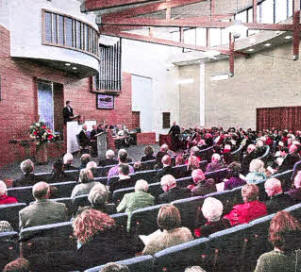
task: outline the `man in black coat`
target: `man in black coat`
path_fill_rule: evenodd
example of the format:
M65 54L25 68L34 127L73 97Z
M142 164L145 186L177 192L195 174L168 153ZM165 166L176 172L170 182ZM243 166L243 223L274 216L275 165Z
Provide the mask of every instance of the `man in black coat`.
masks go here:
M158 171L156 174L156 178L157 182L159 182L163 176L168 174L172 174L171 159L172 158L168 155L164 155L161 162L162 162L163 168L159 170Z
M79 143L81 147L86 147L91 145L89 137L87 135L87 126L88 125L84 124L81 131L78 136L79 140Z
M12 187L33 186L31 185L33 185L39 181L40 181L40 178L35 175L34 172L34 166L33 162L29 159L25 160L20 164L21 171L23 172L22 176L17 179L13 181L13 183Z
M70 117L74 117L73 110L73 108L72 108L70 103L72 102L68 100L67 102L66 100L66 107L64 107L63 112L64 123L65 125L68 121L72 121L72 118Z
M278 172L284 172L284 171L293 169L295 163L299 161L300 159L300 158L297 152L298 152L298 147L295 145L291 145L289 149L289 154L287 154L278 170Z
M186 188L181 188L177 187L176 180L172 175L168 174L168 175L163 176L161 180L161 185L162 189L164 192L158 196L157 202L160 203L169 203L175 200L180 199L186 198L190 196L190 190Z
M173 124L169 131L169 133L168 133L171 137L172 146L173 148L171 149L176 150L177 150L179 146L179 141L178 137L180 133L181 133L180 128L176 123L177 122L173 122Z

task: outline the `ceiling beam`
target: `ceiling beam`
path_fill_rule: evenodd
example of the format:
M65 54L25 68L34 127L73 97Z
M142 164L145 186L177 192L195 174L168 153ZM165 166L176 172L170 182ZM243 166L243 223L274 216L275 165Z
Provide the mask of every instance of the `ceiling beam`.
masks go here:
M81 11L84 12L99 10L109 8L124 6L129 5L144 3L149 2L154 2L157 0L85 0L81 6Z
M163 10L170 8L173 8L192 4L207 1L205 0L175 0L167 2L163 1L156 3L146 4L142 6L131 8L126 9L118 12L109 13L102 16L103 20L105 18L118 17L116 18L125 17L135 17L135 16L147 14Z

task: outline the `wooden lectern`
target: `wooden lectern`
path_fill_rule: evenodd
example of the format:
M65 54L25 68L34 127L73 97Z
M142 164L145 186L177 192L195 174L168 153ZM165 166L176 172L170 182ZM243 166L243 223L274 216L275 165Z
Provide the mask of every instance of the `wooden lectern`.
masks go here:
M98 157L100 160L105 159L105 155L107 150L107 134L106 132L102 132L94 136L98 137L97 138L97 147Z

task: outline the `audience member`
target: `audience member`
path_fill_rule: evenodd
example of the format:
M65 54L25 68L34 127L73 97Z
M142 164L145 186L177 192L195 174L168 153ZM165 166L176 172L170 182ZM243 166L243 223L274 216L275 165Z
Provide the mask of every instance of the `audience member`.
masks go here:
M168 155L164 155L162 158L162 170L161 168L158 172L157 170L156 179L157 181L161 181L160 180L163 176L168 174L172 174L171 159L172 158Z
M182 153L181 153L177 155L175 159L175 166L183 165L184 163L184 158Z
M130 174L130 170L129 165L125 164L120 164L119 166L118 164L119 177L120 178L116 181L112 183L111 182L109 187L111 192L115 191L115 190L123 188L130 187L134 186L135 182L131 177L129 174Z
M64 172L64 168L63 161L61 159L57 159L53 164L51 174L47 181L50 183L53 182L65 181L68 177L68 175Z
M73 261L74 269L82 270L96 266L100 264L106 263L109 261L115 261L129 258L133 256L133 252L131 252L131 245L125 238L124 232L116 226L115 220L108 215L95 209L87 209L78 215L72 223L75 237L76 237L78 244L78 249L73 257Z
M206 167L206 172L212 172L223 168L224 166L221 161L221 156L219 154L215 153L212 155L211 162L212 163L208 163L208 165Z
M258 186L254 184L247 184L242 187L241 193L244 204L240 204L234 205L232 211L228 214L224 216L224 218L229 220L232 227L233 226L240 224L247 223L257 218L267 215L267 212L266 205L258 200L259 190Z
M300 157L298 153L298 147L295 145L291 145L289 148L289 152L285 157L281 165L278 170L278 172L284 172L284 171L293 169L294 166L296 162L298 162L300 159Z
M198 159L199 158L193 155L190 155L187 162L187 175L190 175L193 170L198 169L200 164L200 160Z
M94 161L89 161L86 166L86 169L90 169L92 172L94 177L97 176L98 172L97 171L97 163Z
M89 154L86 153L82 155L80 159L80 165L79 169L82 169L86 168L87 164L87 163L91 161L91 157L90 154Z
M136 161L133 166L135 172L141 171L142 169L142 165L140 161Z
M82 127L82 129L78 135L79 143L80 146L84 149L90 146L91 144L90 139L87 132L87 126L85 123Z
M117 212L121 212L124 211L128 213L127 229L129 232L130 228L131 216L132 212L138 209L154 205L155 198L151 195L152 194L147 193L149 187L147 181L141 179L136 182L135 187L135 192L124 194L123 198L117 208Z
M0 205L5 204L11 204L16 203L19 201L14 197L8 196L7 193L7 187L5 183L1 180L0 181Z
M111 262L112 263L108 263L102 267L101 272L130 272L129 268L125 265L123 265Z
M161 179L161 185L163 192L163 193L158 196L158 202L161 203L169 203L175 200L188 197L190 193L189 189L185 188L178 188L177 186L176 179L171 175L170 174L163 176Z
M237 162L233 162L228 165L229 172L229 178L225 180L224 181L224 190L232 190L232 189L246 184L246 181L241 178L240 176L241 168L241 164L240 164Z
M247 175L249 171L249 167L252 160L256 158L256 148L254 144L249 144L247 148L247 152L245 156L243 157L241 165L242 169L242 173L243 175Z
M160 147L159 151L156 156L156 164L160 167L158 168L162 168L163 164L162 163L162 159L165 154L166 156L169 149L168 145L166 144L162 144Z
M259 159L255 159L251 161L249 169L250 172L247 174L246 179L247 183L250 184L258 182L256 181L261 181L266 179L265 171L264 166L264 162Z
M266 202L266 204L267 210L269 214L274 213L283 209L291 205L295 204L289 196L285 194L283 194L282 186L281 185L281 181L275 178L271 178L266 180L264 185L265 191L269 199Z
M118 164L118 160L115 159L115 154L113 150L110 149L106 151L106 156L105 154L106 158L104 160L100 160L99 162L99 166L103 166L116 165Z
M193 237L190 230L185 227L181 227L181 218L179 210L174 206L170 204L161 207L158 213L157 219L157 223L159 230L149 235L144 247L143 252L144 255L153 254L166 248L179 244L193 240Z
M274 247L275 248L271 251L263 254L258 258L256 267L254 272L274 272L278 271L293 272L299 272L301 267L300 265L301 255L300 247L301 243L301 226L297 219L292 216L287 212L281 211L275 215L271 221L269 231L269 240Z
M11 225L8 221L0 221L0 233L3 232L12 232L14 231Z
M36 182L40 181L38 177L35 175L34 174L34 166L33 162L29 159L28 159L21 162L20 166L22 173L21 177L13 181L13 183L12 187L31 186L35 184Z
M66 170L77 170L78 168L72 165L73 161L73 155L70 153L66 153L63 157L63 165L64 163L63 169Z
M301 171L298 171L297 174L294 179L293 186L294 188L288 191L288 195L294 200L299 201L301 200Z
M49 224L66 221L67 219L66 207L65 204L49 200L50 192L49 185L45 182L38 182L33 186L32 191L35 201L28 206L19 211L19 223L20 229L41 225Z
M94 179L94 177L92 171L89 169L83 169L80 171L79 178L79 183L81 184L77 184L73 189L71 194L71 198L75 198L76 196L88 194L93 187L97 184L99 184L99 182L95 182Z
M28 260L24 258L18 258L13 261L10 262L4 267L3 272L30 272L30 264Z
M117 176L119 173L119 164L128 164L128 160L127 157L128 155L126 150L124 149L120 149L118 153L118 165L115 166L110 169L108 173L107 180L107 184L110 185L110 180L113 176ZM130 174L134 173L134 169L133 167L129 165L129 172Z
M149 145L147 146L146 146L144 150L144 154L145 154L141 159L142 163L144 161L152 160L154 160L157 159L153 156L154 152L153 148Z
M196 196L205 195L214 192L216 192L216 187L214 179L211 178L207 179L206 179L205 175L201 169L197 169L192 171L192 176L191 174L194 184L195 185L189 185L187 188L191 190L191 191L192 196Z
M207 221L205 224L199 227L194 230L194 234L196 237L207 236L215 232L231 227L230 222L226 219L222 218L223 210L223 205L221 201L217 199L212 197L207 197L209 198L206 198L202 206L201 210L203 215Z

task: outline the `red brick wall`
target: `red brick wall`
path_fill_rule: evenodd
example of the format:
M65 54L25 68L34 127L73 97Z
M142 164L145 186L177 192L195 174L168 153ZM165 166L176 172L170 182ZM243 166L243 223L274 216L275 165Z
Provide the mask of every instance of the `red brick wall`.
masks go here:
M37 101L35 83L34 78L44 79L63 84L64 86L64 101L71 100L75 113L80 113L87 120L105 121L110 124L124 124L130 128L132 123L131 100L131 75L123 72L123 88L120 94L115 100L115 106L114 110L96 110L96 95L90 92L89 78L79 79L72 75L68 75L64 72L27 60L14 59L10 58L10 45L9 32L0 25L0 67L1 85L2 101L0 101L0 124L1 128L0 133L0 166L19 160L26 158L25 149L17 145L8 144L9 140L14 139L29 139L28 132L28 127L37 119ZM63 150L63 146L55 147L49 152L53 156L60 154ZM29 151L32 155L33 148Z

